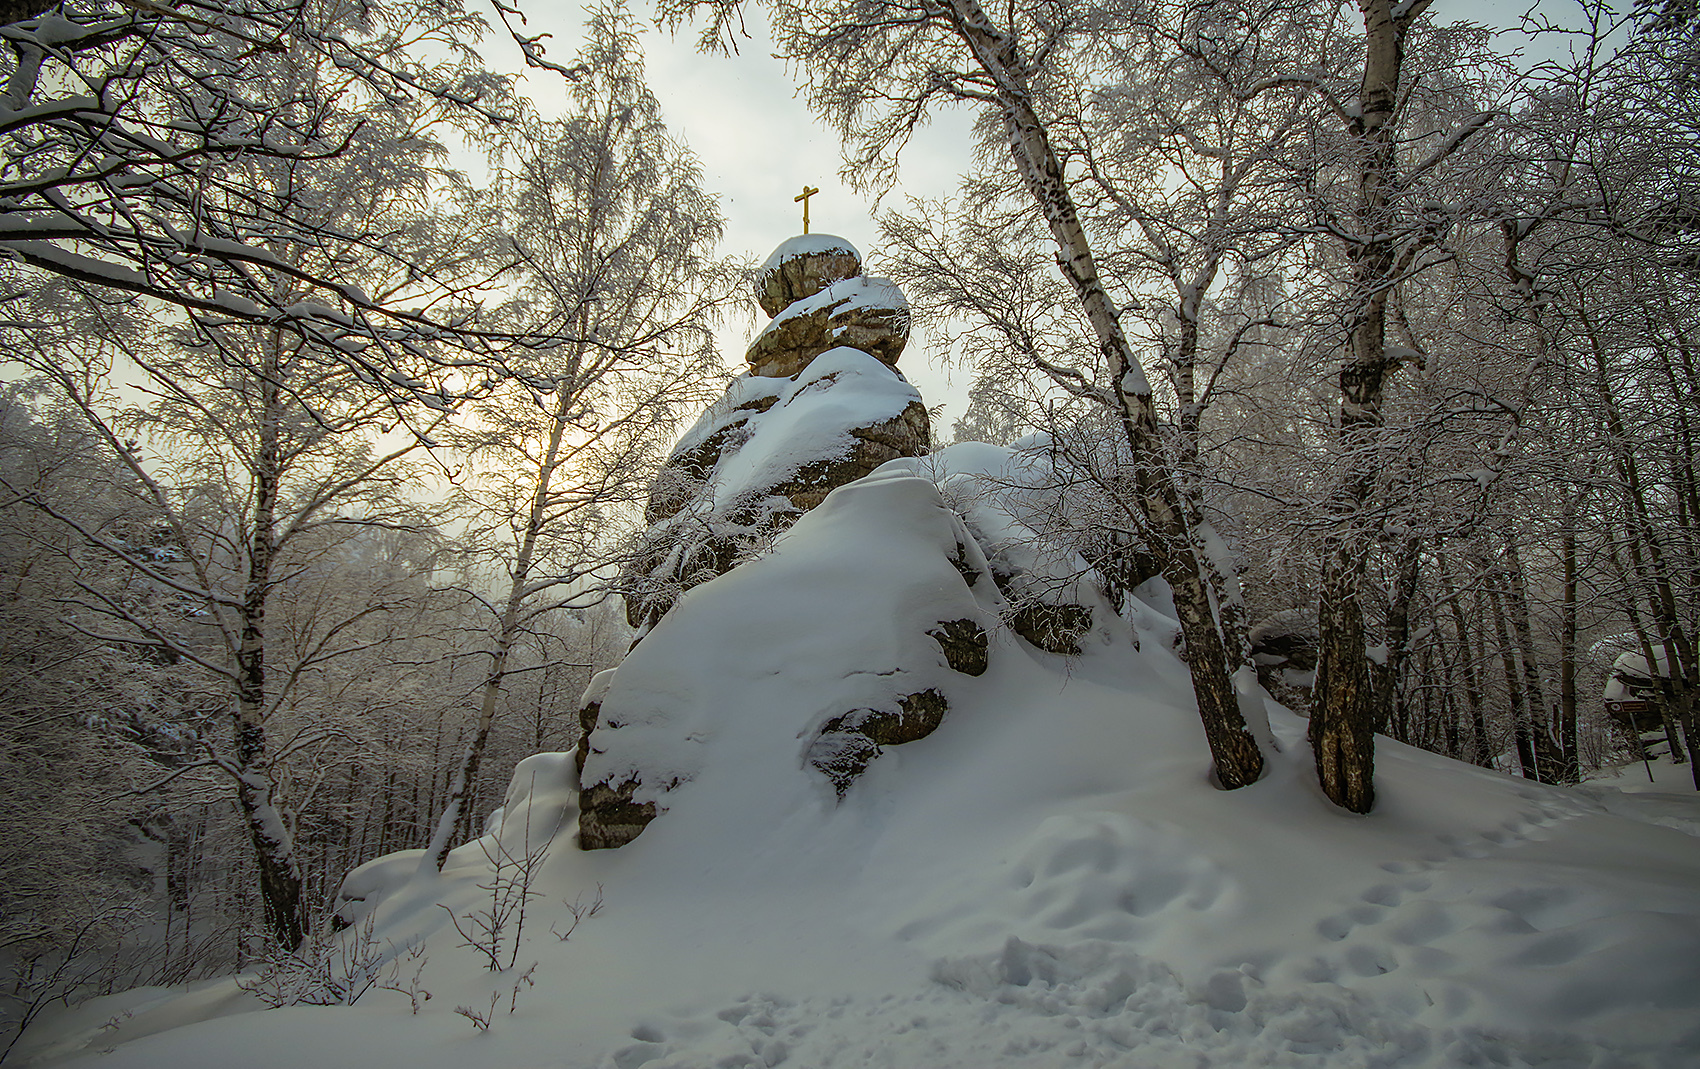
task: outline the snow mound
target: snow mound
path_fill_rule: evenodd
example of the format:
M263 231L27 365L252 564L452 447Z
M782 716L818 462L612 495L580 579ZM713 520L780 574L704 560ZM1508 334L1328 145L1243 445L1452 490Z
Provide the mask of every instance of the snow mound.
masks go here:
M850 453L858 440L854 431L896 418L921 399L914 387L860 350L836 347L819 355L796 380L768 380L776 387L773 405L744 419L734 440L728 442L704 492L697 498L710 512L723 514L793 480L814 464L833 461ZM711 427L723 420L725 409L703 418ZM700 432L693 429L687 440L700 440Z
M706 772L745 777L744 769L710 769L711 757L729 752L797 774L785 793L808 802L825 782L800 757L799 742L816 740L831 719L867 709L898 714L900 699L930 691L948 699L971 678L948 667L943 647L927 634L950 621L988 619L952 559L962 559L972 539L933 484L893 466L836 491L777 542L771 553L689 593L625 659L600 698L600 715L582 776L584 784L636 785L622 801L668 808L692 804L687 793ZM720 815L738 826L759 826L769 799L742 798L740 808ZM767 695L784 719L752 718L747 707Z
M794 379L747 376L734 380L723 397L682 438L651 489L645 545L625 587L630 619L635 627L659 619L683 591L747 558L807 509L814 507L834 488L870 472L888 460L925 450L928 434L925 408L914 387L871 355L842 346L822 352Z

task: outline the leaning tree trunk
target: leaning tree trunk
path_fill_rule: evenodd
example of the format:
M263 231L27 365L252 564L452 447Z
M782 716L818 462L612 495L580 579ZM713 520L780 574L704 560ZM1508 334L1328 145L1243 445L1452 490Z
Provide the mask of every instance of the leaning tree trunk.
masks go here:
M1220 784L1229 790L1253 783L1263 772L1263 755L1246 722L1227 662L1228 652L1212 605L1204 568L1192 543L1185 506L1165 456L1150 386L1121 327L1116 309L1105 289L1059 161L1036 111L1016 38L995 26L975 0L945 0L942 13L951 29L967 47L994 88L1016 169L1054 237L1058 262L1092 328L1107 364L1122 430L1131 453L1140 508L1151 533L1179 614L1201 720Z
M537 476L510 581L510 587L490 652L490 667L481 688L480 709L472 737L461 756L449 788L448 797L422 861L420 872L440 872L455 836L465 837L470 828L471 798L501 696L504 691L509 657L521 630L522 608L529 597L538 540L548 522L553 478L561 462L564 432L569 423L575 394L572 385L579 371L581 353L571 362L568 374L559 385L548 437L538 463Z

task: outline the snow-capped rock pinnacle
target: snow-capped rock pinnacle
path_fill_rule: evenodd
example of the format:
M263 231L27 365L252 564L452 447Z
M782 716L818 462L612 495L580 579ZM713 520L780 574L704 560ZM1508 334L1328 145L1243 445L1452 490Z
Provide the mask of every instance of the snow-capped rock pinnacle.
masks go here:
M851 244L831 235L801 235L787 240L770 256L757 276L757 301L773 320L752 343L745 357L753 375L795 378L815 357L835 347L846 346L866 353L894 367L906 343L910 327L910 311L901 290L891 281L862 275L860 256Z
M622 580L629 619L643 638L693 589L763 553L781 533L834 492L893 460L926 455L931 440L926 409L917 391L894 368L910 329L907 302L893 282L861 276L861 258L852 245L828 234L789 238L770 256L757 282L757 299L774 319L748 350L750 367L681 439L651 487L645 516L651 528ZM603 716L599 701L587 699L580 719L586 733L578 759L588 769L581 798L580 845L589 849L619 846L633 839L657 814L656 802L675 776L639 759L621 767L607 748L630 735L628 720ZM919 686L911 693L884 696L886 704L842 709L819 763L842 789L880 746L917 737L936 727L948 704L940 691ZM962 632L944 632L962 672L973 674L958 645L978 639L983 658L984 635L970 619L946 613L917 626L917 642L943 622ZM852 754L840 744L852 734L862 747ZM611 677L616 682L631 675L623 664Z
M854 245L842 238L828 234L806 234L795 236L781 243L770 255L758 271L755 282L756 300L769 317L774 317L794 302L815 295L832 282L859 277L862 273L862 257Z

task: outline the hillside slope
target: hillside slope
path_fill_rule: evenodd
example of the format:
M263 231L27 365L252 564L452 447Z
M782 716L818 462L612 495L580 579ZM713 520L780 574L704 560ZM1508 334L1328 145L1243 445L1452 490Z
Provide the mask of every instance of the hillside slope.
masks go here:
M762 556L688 593L618 670L602 704L607 733L585 776L642 771L657 817L620 850L578 851L572 756L543 754L518 766L508 802L484 840L456 850L442 877L415 877L416 853L369 864L349 883L365 918L342 937L384 955L419 948L355 1005L267 1009L232 981L103 999L36 1026L20 1046L26 1064L80 1066L485 1066L648 1069L760 1066L982 1069L998 1066L1691 1066L1700 1063L1700 848L1679 798L1640 808L1503 776L1381 740L1377 810L1363 818L1334 809L1315 786L1301 719L1270 703L1278 749L1262 782L1230 794L1210 786L1207 754L1159 587L1115 612L1096 601L1076 658L1041 652L1000 622L1005 595L968 577L1002 552L984 517L1010 483L1010 454L974 446L892 463L829 496ZM831 718L929 687L948 697L948 713L924 739L879 747L842 793L810 758ZM531 854L535 862L524 919L509 915L496 948L498 971L464 938ZM984 674L955 673L921 636L933 622L977 619L990 639ZM455 1007L490 1017L484 1031Z

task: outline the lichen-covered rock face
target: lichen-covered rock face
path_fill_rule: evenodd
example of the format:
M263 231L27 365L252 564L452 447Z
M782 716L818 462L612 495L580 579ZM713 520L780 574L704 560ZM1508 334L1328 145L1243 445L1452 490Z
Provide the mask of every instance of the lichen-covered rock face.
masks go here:
M910 330L910 311L899 287L885 279L859 277L833 283L787 307L753 340L745 356L753 375L787 377L795 376L819 354L835 347L845 346L866 352L888 365L895 366L905 346Z
M636 838L658 814L654 801L634 802L633 795L641 781L635 776L616 786L605 783L593 784L580 792L579 832L578 843L582 850L613 849L622 846Z
M885 747L917 741L929 735L940 726L949 710L949 701L938 690L930 689L896 698L896 709L857 709L827 721L809 747L808 763L828 778L841 799Z
M941 622L938 627L927 632L940 646L948 665L952 670L972 676L979 676L985 672L989 663L989 645L987 632L971 617L954 620Z
M780 245L763 264L756 276L756 295L758 303L769 317L774 317L794 302L813 296L833 282L858 277L862 271L862 258L853 245L844 239L828 234L797 235Z
M1050 603L1042 601L1031 601L1011 607L1004 617L1013 631L1038 648L1048 652L1065 656L1079 656L1083 651L1080 639L1092 628L1092 610L1087 606L1070 603Z

